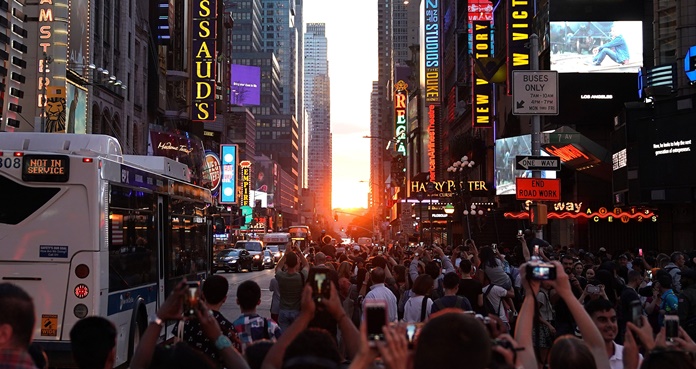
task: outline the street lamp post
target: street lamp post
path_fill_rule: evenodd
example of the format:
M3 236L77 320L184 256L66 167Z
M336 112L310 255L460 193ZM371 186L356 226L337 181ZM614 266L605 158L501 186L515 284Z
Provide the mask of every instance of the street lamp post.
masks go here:
M447 168L447 171L455 175L455 180L462 205L464 209L462 213L466 218L467 232L467 238L471 238L471 229L468 214L476 215L475 204L471 204L471 210L469 210L467 205L470 199L470 194L462 182L468 182L468 174L476 163L465 155L459 160L454 162L451 166Z
M444 211L447 215L447 224L448 236L447 234L448 240L448 244L452 245L454 244L453 239L453 232L452 232L450 220L451 220L451 215L455 212L455 208L452 204L448 204L444 207Z
M433 233L432 212L432 194L436 191L435 184L432 182L430 180L426 186L426 190L428 193L428 204L429 222L430 242L430 246L434 245L433 244Z
M422 241L423 235L423 225L422 204L423 199L424 201L424 196L423 192L417 192L416 195L417 200L418 198L419 204L419 242Z

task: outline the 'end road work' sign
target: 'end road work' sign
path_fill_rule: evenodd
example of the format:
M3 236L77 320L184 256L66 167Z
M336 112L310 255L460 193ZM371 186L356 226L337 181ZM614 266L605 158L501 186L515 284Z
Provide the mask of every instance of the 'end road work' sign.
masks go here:
M520 200L547 201L552 201L556 202L561 201L560 179L525 178L516 178L516 198Z

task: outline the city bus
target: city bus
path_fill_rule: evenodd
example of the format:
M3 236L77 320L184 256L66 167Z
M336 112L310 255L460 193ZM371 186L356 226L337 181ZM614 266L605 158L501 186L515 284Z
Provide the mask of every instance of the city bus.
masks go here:
M303 251L307 249L312 241L311 234L309 227L304 225L293 225L288 228L288 232L294 245L295 242L299 242L300 248Z
M47 350L52 365L57 365L70 358L69 332L75 323L84 317L95 315L108 318L117 328L116 366L129 362L149 319L180 279L202 280L209 274L212 255L212 218L207 214L212 202L211 191L190 184L188 166L163 157L123 155L119 143L115 138L103 135L0 132L0 280L18 285L31 295L35 304L36 323L33 338ZM163 336L172 330L171 326L162 331Z

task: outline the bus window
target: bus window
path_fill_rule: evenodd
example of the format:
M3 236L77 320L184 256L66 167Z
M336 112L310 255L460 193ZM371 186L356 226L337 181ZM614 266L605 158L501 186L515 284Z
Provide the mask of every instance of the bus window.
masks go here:
M117 291L151 283L156 283L157 279L156 268L157 268L156 235L154 224L154 195L116 186L111 187L111 206L109 210L109 264L110 270L109 291Z
M0 224L6 224L15 225L21 222L39 209L59 192L59 188L33 188L22 185L0 175L0 188L3 188L0 192Z
M207 225L204 215L198 210L204 208L201 204L180 200L173 199L172 209L170 247L168 248L171 272L170 277L176 278L180 277L189 276L193 277L198 274L207 272L209 262L206 256L211 252L207 247L209 242L208 238Z

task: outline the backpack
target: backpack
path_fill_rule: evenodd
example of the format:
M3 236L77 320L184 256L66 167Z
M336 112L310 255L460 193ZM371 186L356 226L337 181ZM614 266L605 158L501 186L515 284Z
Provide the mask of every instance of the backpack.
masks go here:
M464 299L464 297L457 295L456 297L456 301L454 307L458 309L464 310L462 307ZM434 304L438 307L438 311L440 311L446 308L448 308L443 304L441 299L438 299L434 301Z
M353 305L352 313L350 319L354 323L356 327L360 327L361 322L362 318L362 306L363 296L359 296L359 289L353 288L350 293L348 298L352 301Z
M420 317L420 321L418 322L424 322L426 318L427 308L427 301L430 299L426 296L424 296L422 300L421 311Z
M483 295L483 309L485 314L492 314L498 316L499 314L500 305L499 303L498 309L496 309L488 298L488 296L490 293L494 285L490 283L488 287L485 291ZM502 299L499 302L502 303Z
M432 301L436 300L444 296L444 289L441 278L437 278L437 287L433 289L431 289L430 296L429 296Z

